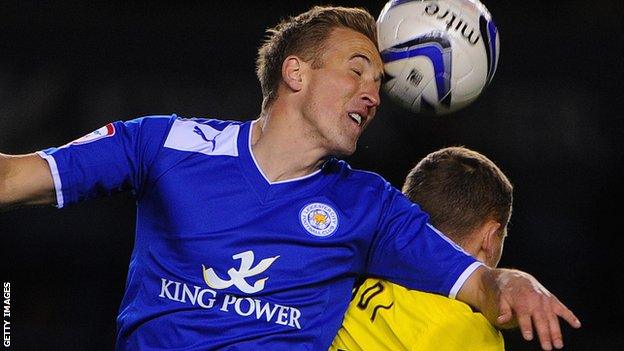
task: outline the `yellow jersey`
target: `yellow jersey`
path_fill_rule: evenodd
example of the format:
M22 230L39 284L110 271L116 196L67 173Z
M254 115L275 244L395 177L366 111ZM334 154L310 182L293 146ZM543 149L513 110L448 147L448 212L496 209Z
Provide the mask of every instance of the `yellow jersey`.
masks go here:
M407 289L403 287L383 280L368 279L356 289L342 325L330 348L331 351L380 350L444 351L449 350L460 350L497 351L504 350L504 342L502 334L488 322L482 314L475 312L465 303L442 296Z

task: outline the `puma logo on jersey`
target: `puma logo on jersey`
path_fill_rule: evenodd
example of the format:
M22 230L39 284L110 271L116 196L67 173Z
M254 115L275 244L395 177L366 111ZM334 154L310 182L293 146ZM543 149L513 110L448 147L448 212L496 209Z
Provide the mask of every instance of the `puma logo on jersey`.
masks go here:
M195 126L193 131L197 134L205 141L212 144L212 150L213 152L216 146L216 137L218 137L221 133L214 135L213 139L211 139L209 140L205 135L203 131L197 126Z
M221 129L217 129L206 121L200 121L192 119L176 119L173 123L164 144L164 147L176 150L202 153L207 155L214 156L224 155L227 156L238 156L238 136L240 129L240 125L236 124L230 124ZM219 139L217 144L217 138Z

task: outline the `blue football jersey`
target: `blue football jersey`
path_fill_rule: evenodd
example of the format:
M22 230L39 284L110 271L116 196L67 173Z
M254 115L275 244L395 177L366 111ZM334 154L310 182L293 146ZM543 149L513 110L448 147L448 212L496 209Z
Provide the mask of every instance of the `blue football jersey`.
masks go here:
M132 190L138 200L135 244L130 261L124 296L119 310L116 349L125 350L327 350L340 325L349 302L354 279L364 275L375 276L415 289L454 297L465 280L480 264L429 224L427 215L381 177L373 173L351 169L344 161L329 158L320 170L301 178L275 182L268 181L255 161L250 144L252 123L206 119L183 119L174 115L149 117L111 123L67 145L38 152L50 165L55 185L58 207L123 190Z

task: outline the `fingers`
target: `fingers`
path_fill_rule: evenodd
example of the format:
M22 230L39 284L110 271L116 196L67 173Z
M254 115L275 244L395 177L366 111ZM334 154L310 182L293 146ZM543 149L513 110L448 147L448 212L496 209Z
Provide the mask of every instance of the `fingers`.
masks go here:
M552 294L532 276L527 273L515 270L494 269L493 281L496 285L500 299L497 304L497 317L496 322L498 326L513 325L515 321L521 332L524 339L528 341L533 340L536 335L543 350L561 349L563 345L563 338L559 318L561 318L575 328L580 328L580 322L576 316Z
M562 318L571 326L577 329L581 327L581 323L579 319L575 316L573 312L570 310L564 305L559 302L559 307L555 310L557 311L557 315Z
M517 318L519 327L523 337L525 340L530 341L534 339L534 333L536 333L542 349L549 351L553 349L553 346L558 349L562 348L563 346L562 338L558 320L555 314L553 319L552 316L542 312L533 311L532 313L527 313L519 314Z
M556 339L559 342L555 345L563 344L556 314L554 319L546 314L539 312L535 312L532 317L536 332L538 336L539 341L543 350L552 350L552 346ZM559 330L559 334L558 339L553 333L553 323L557 325L554 329ZM559 348L563 346L559 346Z
M522 335L525 340L529 341L533 339L533 328L530 314L520 314L522 315L518 315L518 325L521 331Z
M563 339L559 323L558 317L562 318L571 326L575 328L580 328L581 324L579 320L573 313L573 312L560 302L556 300L555 314L550 317L549 323L551 334L552 341L555 348L559 349L563 348Z
M557 349L561 349L563 346L563 339L557 316L555 315L556 316L550 318L548 322L549 327L550 331L550 337L552 340L552 345Z
M527 340L531 340L533 336L533 332L537 333L540 344L543 350L559 349L563 348L563 339L559 319L560 316L572 326L576 328L580 327L580 322L576 316L564 305L557 299L553 296L543 298L542 309L533 310L532 312L518 316L518 323L524 338Z
M510 305L502 301L499 310L499 314L496 321L499 326L503 326L512 322L513 322L513 312Z

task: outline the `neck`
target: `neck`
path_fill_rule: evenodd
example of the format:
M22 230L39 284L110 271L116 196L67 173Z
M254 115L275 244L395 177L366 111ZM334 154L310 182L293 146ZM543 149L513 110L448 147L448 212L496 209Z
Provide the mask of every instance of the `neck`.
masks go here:
M262 116L252 124L251 149L255 159L262 172L271 182L280 181L302 177L310 174L319 169L328 155L322 147L315 146L313 138L306 136L305 130L298 119L283 117L273 110Z

